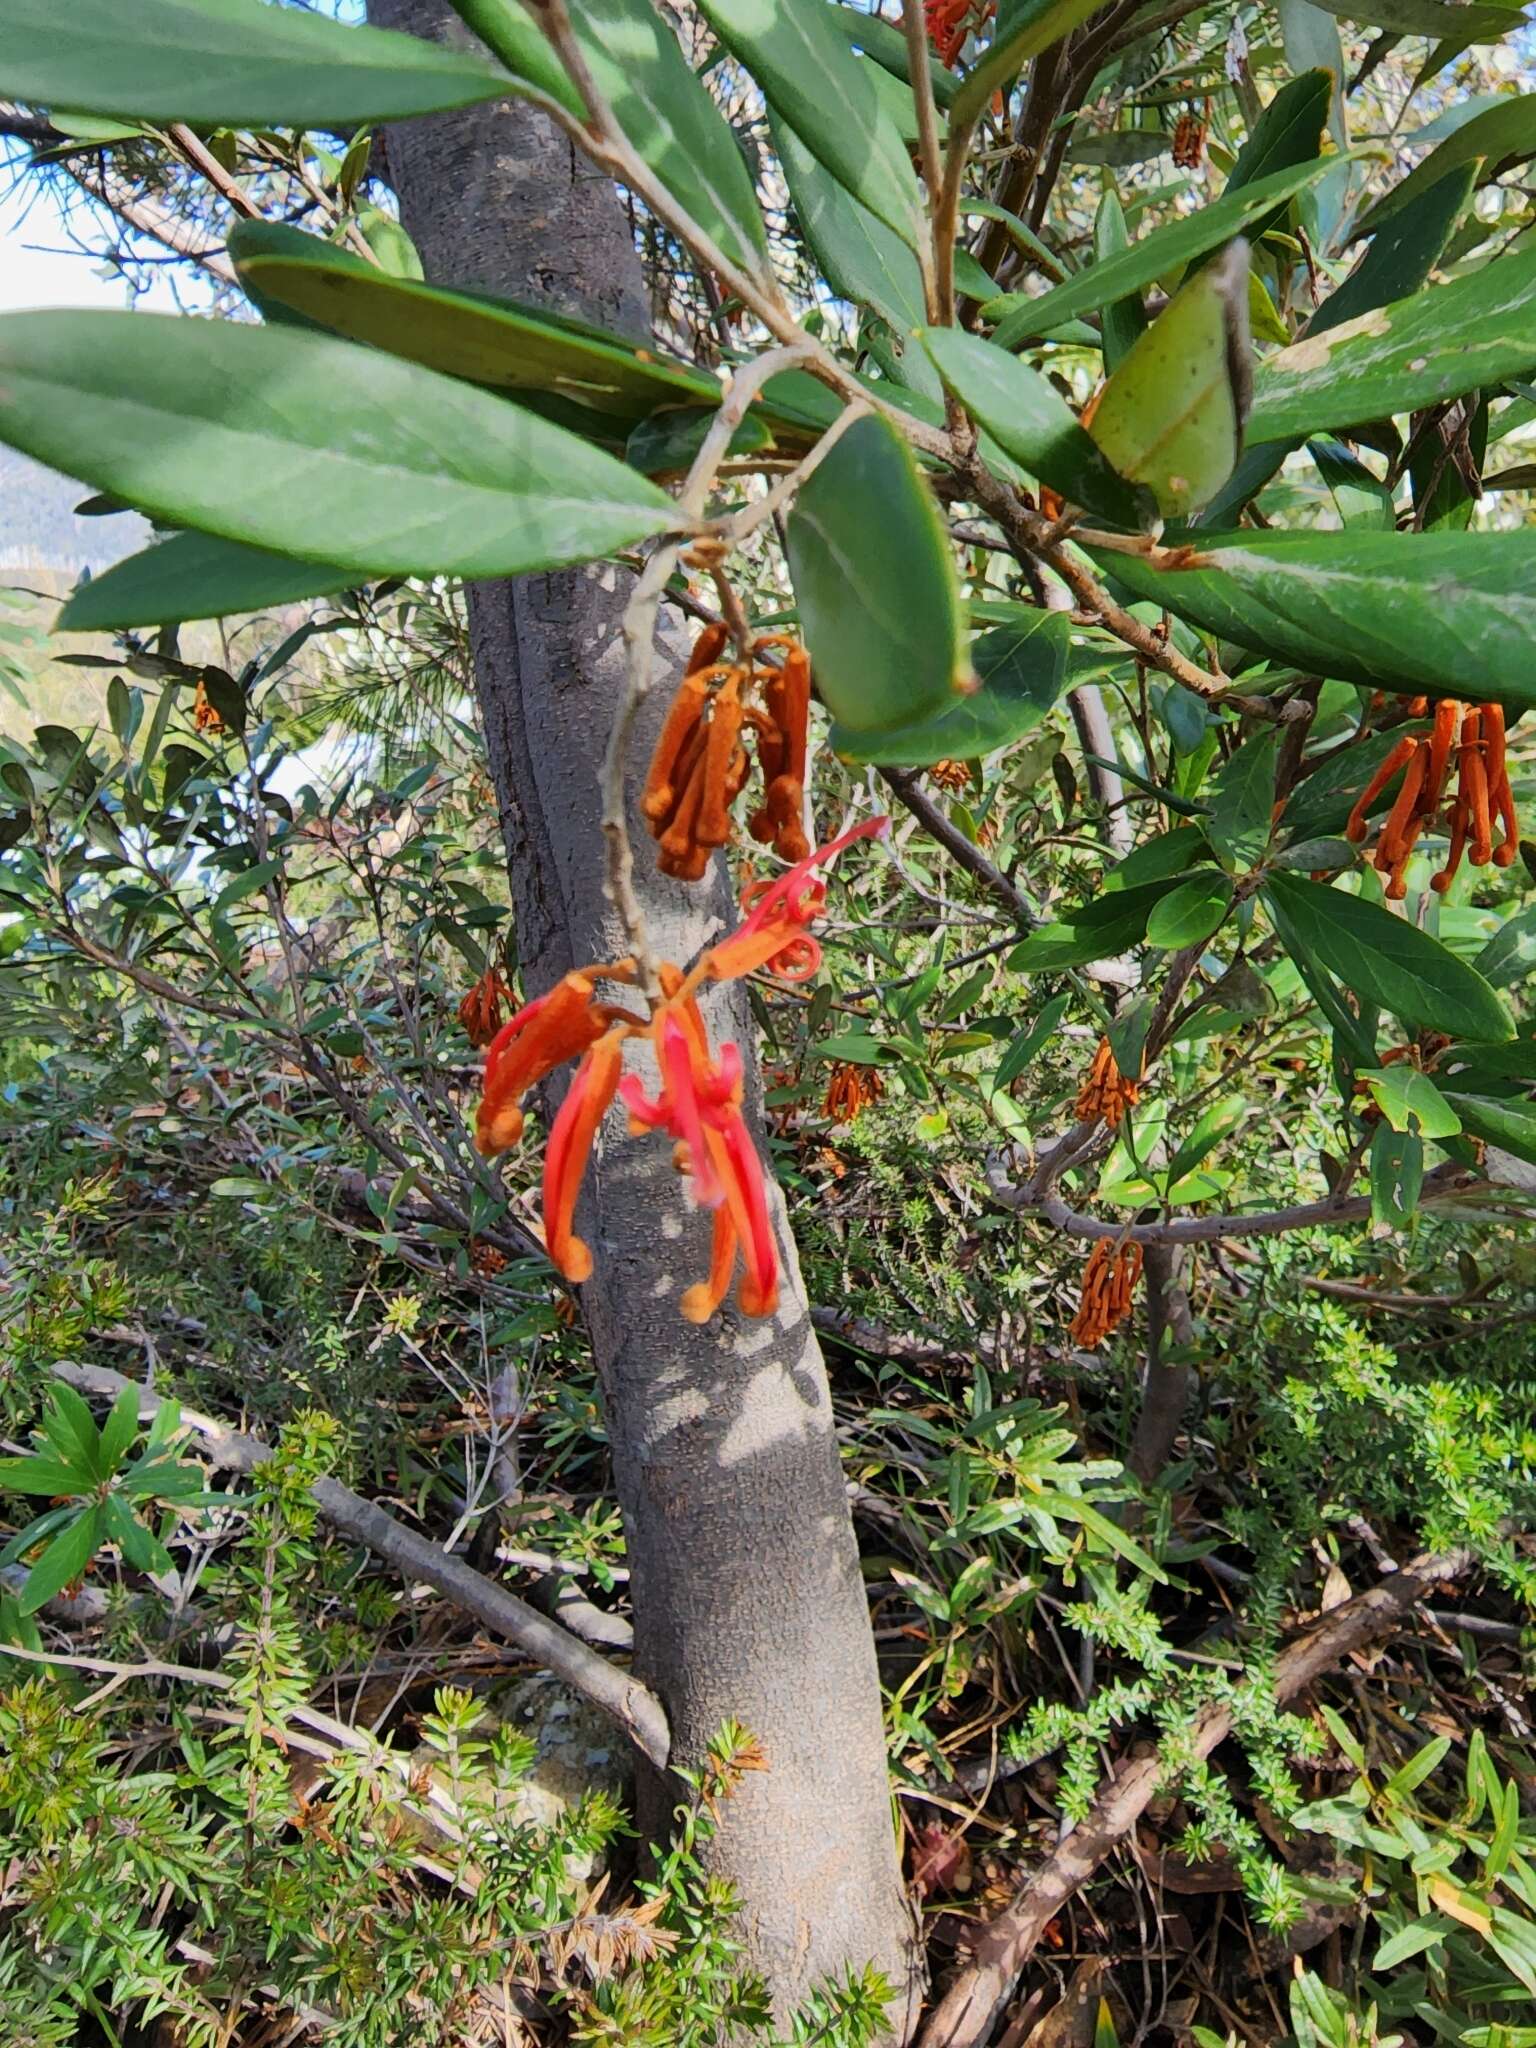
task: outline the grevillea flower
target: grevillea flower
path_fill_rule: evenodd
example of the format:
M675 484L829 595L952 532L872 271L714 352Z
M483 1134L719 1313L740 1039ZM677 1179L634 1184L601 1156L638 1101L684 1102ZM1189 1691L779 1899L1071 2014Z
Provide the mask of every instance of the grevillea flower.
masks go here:
M1081 1121L1103 1120L1111 1129L1117 1129L1128 1107L1135 1106L1139 1098L1140 1080L1130 1080L1122 1075L1107 1039L1101 1038L1088 1073L1081 1086L1075 1105L1076 1116Z
M577 1284L590 1277L594 1259L572 1225L583 1176L601 1121L617 1096L629 1110L632 1133L659 1132L673 1140L674 1158L696 1204L714 1212L709 1277L686 1290L679 1304L686 1319L703 1324L719 1309L740 1263L739 1306L747 1316L771 1314L777 1303L779 1268L766 1177L742 1115L744 1075L740 1049L727 1040L713 1053L696 994L705 982L730 980L763 968L794 979L815 971L821 951L806 929L825 904L825 886L815 872L853 840L885 832L889 820L880 817L852 828L771 881L752 885L752 906L742 925L685 972L671 962L659 967L660 995L648 1018L598 997L597 984L605 980L633 987L637 972L632 959L575 970L509 1020L488 1047L484 1093L477 1116L476 1146L488 1157L514 1146L523 1129L522 1097L541 1079L571 1058L580 1062L548 1135L543 1186L546 1246L553 1265ZM622 1067L625 1044L643 1038L652 1046L659 1081L654 1095Z
M497 967L487 970L466 994L458 1006L457 1017L473 1048L480 1050L488 1046L501 1026L504 1007L511 1004L511 992Z
M1354 806L1346 826L1346 837L1361 844L1368 834L1367 812L1400 769L1404 778L1373 853L1373 866L1387 877L1386 897L1399 901L1407 894L1406 871L1421 833L1435 822L1448 790L1452 767L1456 770L1456 791L1449 804L1449 848L1445 865L1432 877L1431 886L1441 894L1449 889L1465 853L1472 866L1511 866L1519 854L1519 827L1506 761L1505 715L1499 704L1468 707L1449 697L1435 703L1432 734L1406 736L1389 752ZM1407 704L1410 717L1429 716L1428 699L1414 698ZM1492 842L1495 818L1501 826L1500 844Z
M1084 1269L1079 1308L1069 1330L1074 1343L1091 1350L1112 1333L1130 1312L1134 1291L1142 1269L1143 1257L1141 1246L1133 1242L1117 1245L1107 1238L1097 1241Z

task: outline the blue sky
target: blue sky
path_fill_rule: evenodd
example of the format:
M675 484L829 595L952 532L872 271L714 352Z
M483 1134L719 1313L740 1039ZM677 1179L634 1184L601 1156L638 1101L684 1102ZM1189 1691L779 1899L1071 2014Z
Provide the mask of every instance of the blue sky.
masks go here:
M127 288L120 278L103 278L90 258L73 252L70 237L46 191L20 190L0 171L0 312L34 307L87 306L123 307L129 303ZM141 306L174 306L168 286L159 281L137 300Z

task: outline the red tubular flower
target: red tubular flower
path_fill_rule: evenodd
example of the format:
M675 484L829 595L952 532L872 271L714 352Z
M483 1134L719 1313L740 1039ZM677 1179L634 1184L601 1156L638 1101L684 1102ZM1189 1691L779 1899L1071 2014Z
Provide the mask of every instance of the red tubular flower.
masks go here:
M574 1233L572 1225L579 1190L599 1125L613 1100L619 1084L625 1026L608 1029L586 1052L551 1127L546 1152L543 1190L546 1248L551 1261L566 1279L579 1283L589 1279L594 1262L589 1247Z
M820 950L806 929L824 907L826 891L815 872L854 840L884 835L889 830L889 818L881 817L861 822L768 883L754 884L749 894L751 908L743 924L704 956L701 966L709 980L730 980L768 966L793 978L802 978L819 964ZM809 967L801 966L808 950L811 956ZM777 964L788 953L785 967Z
M544 995L523 1006L493 1038L486 1054L484 1092L477 1116L476 1147L487 1158L510 1149L520 1138L524 1123L520 1100L530 1089L560 1065L586 1051L623 1013L595 1000L593 974L622 981L633 979L633 962L624 961L608 967L570 972Z

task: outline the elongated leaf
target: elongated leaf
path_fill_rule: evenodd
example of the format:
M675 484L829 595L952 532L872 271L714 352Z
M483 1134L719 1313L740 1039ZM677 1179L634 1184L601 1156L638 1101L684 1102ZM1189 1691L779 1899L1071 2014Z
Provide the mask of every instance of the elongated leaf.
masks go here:
M957 123L977 120L997 89L1013 79L1027 61L1059 41L1092 12L1098 0L1024 0L999 17L997 35L970 72L953 100L951 118Z
M486 58L390 31L346 26L325 15L250 0L73 0L63 9L47 0L7 0L0 44L0 96L84 113L169 122L335 129L448 109L515 92L516 80Z
M701 405L665 408L640 421L627 437L624 460L643 475L657 477L686 472L698 453L715 418L716 408ZM733 457L742 457L774 447L774 436L765 421L751 412L732 434L727 453Z
M1105 386L1087 431L1118 474L1148 488L1165 516L1185 516L1207 503L1233 471L1240 453L1251 388L1251 343L1248 324L1248 247L1240 240L1187 281L1135 345Z
M1207 868L1198 869L1156 904L1147 922L1146 937L1150 945L1166 949L1179 949L1207 939L1218 929L1231 905L1233 890L1230 878L1219 870Z
M1525 979L1536 967L1536 903L1507 918L1473 963L1495 988L1513 985Z
M1427 688L1526 709L1536 705L1536 529L1501 532L1294 534L1226 536L1191 553L1187 569L1159 571L1137 556L1098 554L1103 567L1139 596L1163 604L1191 622L1251 649L1318 674L1415 695Z
M1521 15L1499 6L1443 4L1443 0L1313 0L1325 11L1349 20L1360 21L1401 34L1455 40L1462 49L1478 44L1498 42L1521 24Z
M772 108L856 199L911 244L924 229L916 177L902 140L861 60L829 21L826 0L700 0L700 10L725 46L750 71Z
M367 573L450 573L499 577L591 558L667 529L676 514L666 495L622 464L497 396L382 354L307 333L144 314L87 311L13 314L0 319L0 435L45 462L124 497L167 522Z
M1147 327L1147 315L1139 292L1130 292L1122 299L1105 305L1102 312L1102 353L1106 376L1112 374ZM1094 223L1094 254L1096 264L1102 265L1125 253L1131 246L1123 209L1114 189L1107 189L1101 198Z
M1008 958L1009 968L1022 972L1058 972L1100 958L1111 957L1146 938L1148 922L1154 907L1180 884L1174 875L1106 892L1068 917L1031 933Z
M1374 236L1362 261L1311 317L1305 332L1311 337L1395 300L1408 298L1425 284L1471 198L1480 165L1476 160L1448 173L1385 223Z
M83 1573L102 1540L103 1511L99 1506L84 1511L55 1538L32 1567L18 1601L21 1614L31 1615Z
M1069 991L1052 999L1036 1016L1023 1026L1010 1043L997 1069L993 1083L997 1089L1005 1089L1024 1072L1035 1055L1053 1036L1071 1004L1072 996Z
M867 415L850 426L800 491L787 526L789 562L804 635L822 697L840 726L851 734L873 734L937 714L972 681L962 634L963 616L947 532L905 440L882 416Z
M1358 1075L1393 1131L1414 1132L1423 1137L1436 1139L1457 1134L1461 1127L1457 1113L1431 1079L1405 1062Z
M1536 1164L1536 1106L1526 1100L1509 1100L1465 1094L1447 1088L1445 1098L1458 1117L1465 1131L1531 1164Z
M750 173L734 135L683 54L674 33L648 0L570 0L572 24L593 79L637 153L692 219L705 229L727 257L749 273L763 270L766 261L767 240Z
M834 30L888 73L910 84L911 78L905 34L900 28L856 6L841 4L841 0L828 0L827 18ZM933 56L929 62L929 73L936 101L941 110L950 107L962 81Z
M1459 1032L1498 1043L1513 1037L1513 1027L1500 999L1477 972L1406 920L1365 899L1287 874L1274 874L1265 893L1284 909L1290 929L1309 953L1363 1000L1391 1012L1410 1028Z
M1384 1119L1373 1130L1369 1152L1369 1173L1372 1217L1374 1222L1398 1229L1411 1220L1418 1206L1423 1177L1424 1153L1423 1138L1416 1133L1400 1130Z
M1151 509L1149 497L1119 477L1048 380L992 343L954 328L924 329L921 339L944 380L972 415L1026 471L1072 503L1130 528L1146 523Z
M546 37L520 0L449 0L454 9L516 79L542 93L576 117L585 119L585 108L580 95Z
M839 297L881 313L903 337L922 324L927 315L917 258L903 240L853 196L782 120L770 117L770 130L804 237L826 281Z
M1415 201L1450 172L1477 159L1484 161L1479 183L1494 175L1504 164L1536 155L1536 95L1521 91L1470 120L1445 139L1410 174L1380 199L1356 225L1356 235L1376 233L1387 219Z
M1536 361L1536 248L1498 259L1462 278L1373 310L1305 338L1266 360L1256 378L1250 431L1257 442L1340 427L1426 407L1527 372Z
M1318 157L1335 87L1335 76L1325 68L1314 68L1289 81L1261 112L1239 154L1225 187L1225 196L1236 193L1282 171L1310 163ZM1269 213L1259 216L1245 232L1255 242L1281 219L1289 200L1282 200Z
M90 1483L91 1474L73 1461L36 1454L0 1457L0 1490L50 1498L57 1495L70 1495L84 1491Z
M980 688L970 695L954 696L932 717L889 730L870 733L849 732L834 723L829 742L845 760L904 767L925 766L942 759L975 759L1010 744L1038 725L1055 705L1068 678L1069 623L1065 615L1041 610L1016 623L984 634L972 643L970 655Z
M308 562L198 533L185 532L123 560L78 587L58 615L57 630L88 632L245 614L345 590L359 582L358 571Z
M1037 298L1007 295L982 308L983 317L999 321L992 338L996 345L1009 350L1149 285L1168 273L1239 236L1275 205L1296 195L1323 175L1332 160L1320 160L1285 170L1226 195L1192 215L1158 228L1123 252L1095 265Z
M578 415L612 415L631 423L666 404L720 403L720 384L699 371L586 324L488 295L442 289L419 281L390 277L348 253L296 229L244 221L230 232L229 249L242 283L263 311L274 305L298 314L318 327L476 384L555 399Z
M1261 859L1270 842L1279 734L1272 729L1253 735L1240 746L1204 791L1210 809L1203 828L1220 861L1232 873L1250 869Z

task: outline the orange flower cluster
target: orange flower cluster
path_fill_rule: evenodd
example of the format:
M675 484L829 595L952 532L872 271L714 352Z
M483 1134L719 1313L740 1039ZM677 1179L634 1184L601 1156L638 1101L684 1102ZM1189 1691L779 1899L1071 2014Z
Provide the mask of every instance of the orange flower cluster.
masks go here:
M929 39L940 61L947 66L952 66L959 54L971 29L989 19L994 9L995 0L982 0L979 6L975 0L924 0L924 15Z
M1406 895L1406 871L1420 835L1438 817L1455 760L1456 793L1449 806L1449 850L1444 867L1432 877L1431 886L1441 894L1448 890L1466 851L1471 866L1511 866L1519 854L1519 826L1507 769L1505 719L1500 705L1467 706L1448 697L1435 703L1433 733L1402 738L1386 756L1349 816L1345 834L1352 843L1363 844L1368 832L1367 811L1400 769L1404 778L1373 853L1373 866L1387 877L1386 896L1399 901ZM1409 700L1408 715L1419 718L1430 715L1427 698ZM1493 842L1493 819L1498 818L1504 835L1496 848Z
M1101 1037L1088 1073L1081 1085L1075 1106L1075 1113L1079 1121L1089 1122L1101 1119L1111 1129L1117 1129L1127 1108L1135 1106L1139 1098L1139 1081L1129 1080L1121 1074L1107 1039Z
M1174 130L1171 149L1172 158L1176 167L1192 170L1199 168L1203 162L1208 128L1207 116L1187 110L1180 115Z
M852 1062L843 1062L835 1066L830 1077L822 1105L822 1115L834 1123L852 1123L865 1105L880 1100L884 1092L883 1082L877 1069L871 1066Z
M926 771L931 781L948 793L963 794L970 788L972 778L969 764L965 761L951 758L943 758L931 764Z
M196 685L193 710L193 724L197 731L216 735L224 729L221 715L208 697L204 679L200 676Z
M763 635L752 642L748 663L723 661L729 629L721 622L706 627L695 646L654 750L640 807L660 851L660 870L688 882L703 878L712 851L727 844L731 831L730 808L746 783L750 763L742 736L752 730L764 789L762 805L749 822L753 837L790 862L804 861L810 850L802 826L811 674L805 650L786 636ZM761 659L775 648L784 652L782 666Z
M1084 1269L1080 1305L1069 1332L1075 1344L1091 1350L1115 1330L1130 1312L1134 1291L1142 1269L1143 1257L1141 1246L1133 1242L1117 1246L1108 1238L1097 1241Z
M498 969L493 966L486 971L463 998L458 1006L457 1017L473 1048L481 1050L491 1043L503 1021L503 1009L512 1003L512 992Z
M815 972L821 951L807 929L825 904L826 888L816 873L851 841L884 833L889 820L880 817L855 826L775 879L752 885L744 922L686 972L670 962L660 966L661 997L648 1018L597 997L599 980L633 988L638 970L630 959L573 971L520 1011L497 1033L487 1052L484 1093L477 1116L476 1145L484 1156L495 1156L517 1143L523 1128L522 1099L531 1087L572 1058L581 1062L548 1132L543 1190L546 1250L563 1277L579 1284L591 1276L593 1254L573 1230L577 1197L599 1126L616 1096L629 1108L631 1134L657 1130L674 1140L674 1158L695 1202L715 1213L709 1276L682 1295L681 1312L688 1321L706 1323L726 1296L739 1258L743 1267L737 1298L744 1315L767 1316L777 1303L778 1258L763 1169L742 1117L743 1071L739 1047L726 1041L713 1056L695 992L705 983L736 979L763 968L796 979ZM656 1096L647 1096L639 1077L622 1073L625 1045L640 1038L650 1043L660 1079Z

